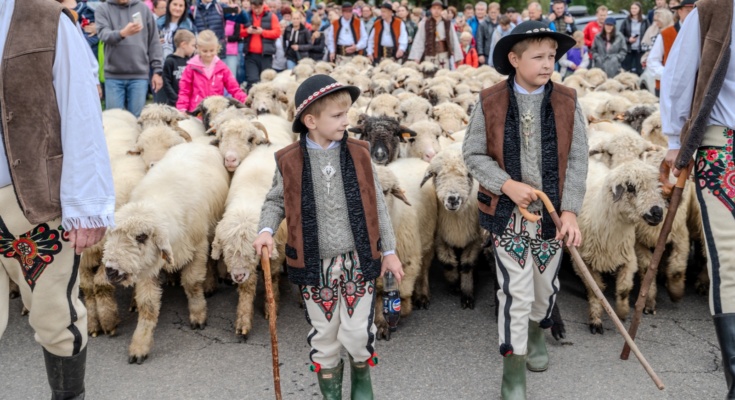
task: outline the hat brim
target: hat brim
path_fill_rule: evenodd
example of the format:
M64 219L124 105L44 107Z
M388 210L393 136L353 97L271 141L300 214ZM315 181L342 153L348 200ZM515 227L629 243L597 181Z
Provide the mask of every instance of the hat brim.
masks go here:
M330 90L325 91L312 100L313 103L320 98L338 92L342 90L347 90L349 93L353 104L357 100L361 93L359 87L346 85L344 86L336 87ZM302 110L294 116L294 120L292 126L292 131L296 133L304 133L308 132L308 128L301 122L300 118L303 114L309 107L307 106Z
M508 55L511 51L514 45L524 40L532 38L549 37L553 38L557 43L557 50L555 60L558 62L568 50L575 46L576 42L571 36L562 33L543 31L541 32L536 32L520 34L511 34L500 39L496 45L493 54L493 64L495 69L500 73L504 75L511 75L515 70L508 58Z

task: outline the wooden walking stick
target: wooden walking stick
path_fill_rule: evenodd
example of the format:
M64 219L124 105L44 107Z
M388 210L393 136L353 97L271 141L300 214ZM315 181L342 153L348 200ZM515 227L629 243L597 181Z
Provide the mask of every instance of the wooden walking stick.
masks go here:
M642 282L638 298L635 304L635 311L628 332L631 338L635 339L647 298L650 287L654 279L656 279L658 267L662 258L665 248L682 196L683 190L691 168L691 164L682 170L672 191L669 204L668 211L663 223L650 264ZM620 356L623 361L629 359L630 347L626 341ZM662 164L662 177L667 183L669 176L669 169ZM665 188L664 193L668 192Z
M280 376L276 320L276 307L273 292L271 276L270 261L270 255L267 246L263 246L261 256L261 264L263 271L266 294L266 302L269 314L269 327L271 339L272 361L273 374L275 394L276 400L281 400L282 398L280 383Z
M584 262L575 246L567 246L583 275L585 280L597 297L602 303L605 310L615 324L616 327L623 336L644 368L656 385L659 390L664 390L664 385L638 348L633 340L631 339L622 323L613 310L611 306L600 289L597 285L588 268ZM534 191L543 202L557 229L561 230L562 224L553 205L545 193L539 190ZM542 217L530 213L524 208L519 209L524 218L532 222L536 222Z

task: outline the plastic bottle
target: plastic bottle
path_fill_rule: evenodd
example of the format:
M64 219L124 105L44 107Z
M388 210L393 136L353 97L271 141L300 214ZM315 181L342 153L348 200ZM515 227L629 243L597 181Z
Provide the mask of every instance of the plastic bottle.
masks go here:
M384 317L389 327L389 332L395 332L400 318L401 303L400 294L398 283L393 275L390 271L386 271L383 277L383 311ZM389 334L387 339L391 338Z

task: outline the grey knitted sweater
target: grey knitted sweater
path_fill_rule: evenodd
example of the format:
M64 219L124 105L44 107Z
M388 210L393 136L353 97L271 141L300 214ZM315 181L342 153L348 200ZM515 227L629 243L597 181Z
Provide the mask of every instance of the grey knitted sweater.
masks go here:
M482 106L478 103L474 108L463 144L463 155L468 168L481 185L496 195L502 195L501 187L511 176L499 167L498 163L487 155L487 148L485 118ZM579 214L585 193L588 159L588 149L585 118L578 102L576 107L573 136L561 201L561 211L568 211ZM523 94L515 92L521 122L526 114L533 115L527 142L524 133L524 127L520 126L521 160L522 182L538 189L542 189L541 161L541 110L544 94ZM539 200L532 203L528 208L532 212L542 210L543 204Z
M355 242L349 220L346 198L341 174L340 161L340 146L326 149L307 148L311 164L318 229L320 259L329 259L355 250ZM275 231L285 216L283 190L283 179L281 173L278 169L274 175L273 184L262 207L259 226L259 230L269 228ZM395 238L382 189L377 178L377 174L373 165L380 233L383 253L395 251L396 245ZM337 172L328 180L321 170L330 163Z

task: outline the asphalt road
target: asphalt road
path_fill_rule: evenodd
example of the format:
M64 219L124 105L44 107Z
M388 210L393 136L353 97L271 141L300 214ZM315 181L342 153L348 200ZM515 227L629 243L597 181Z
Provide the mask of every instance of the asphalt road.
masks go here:
M587 324L587 303L581 281L571 271L562 271L562 289L559 299L568 337L559 343L547 334L551 362L549 370L543 373L528 373L528 398L533 399L720 399L726 394L719 350L705 297L695 294L689 279L687 296L679 303L673 304L661 289L657 316L645 316L638 335L639 347L667 386L659 392L633 355L628 362L618 359L624 341L606 316L604 335L590 335ZM128 365L127 348L137 321L137 314L127 313L131 290L119 290L118 297L122 311L118 336L90 338L87 371L87 399L272 399L273 395L268 324L263 317L263 295L257 297L253 331L244 343L235 336L234 321L237 295L234 287L220 285L219 291L208 300L209 314L208 326L202 332L189 329L185 294L179 286L164 289L163 303L153 349L147 361L141 365ZM399 332L389 341L376 344L381 364L372 371L377 399L499 399L502 361L498 353L493 286L490 271L486 268L478 270L476 309L460 310L459 298L450 294L438 270L432 272L432 302L429 310L416 311L401 322ZM20 316L21 300L11 300L11 316L8 328L0 343L0 399L42 399L50 397L41 349L35 342L26 318ZM309 370L307 335L309 327L296 302L296 289L283 279L281 284L282 306L278 319L282 388L284 399L316 399L320 396L315 377ZM345 394L350 386L348 377L345 381Z

